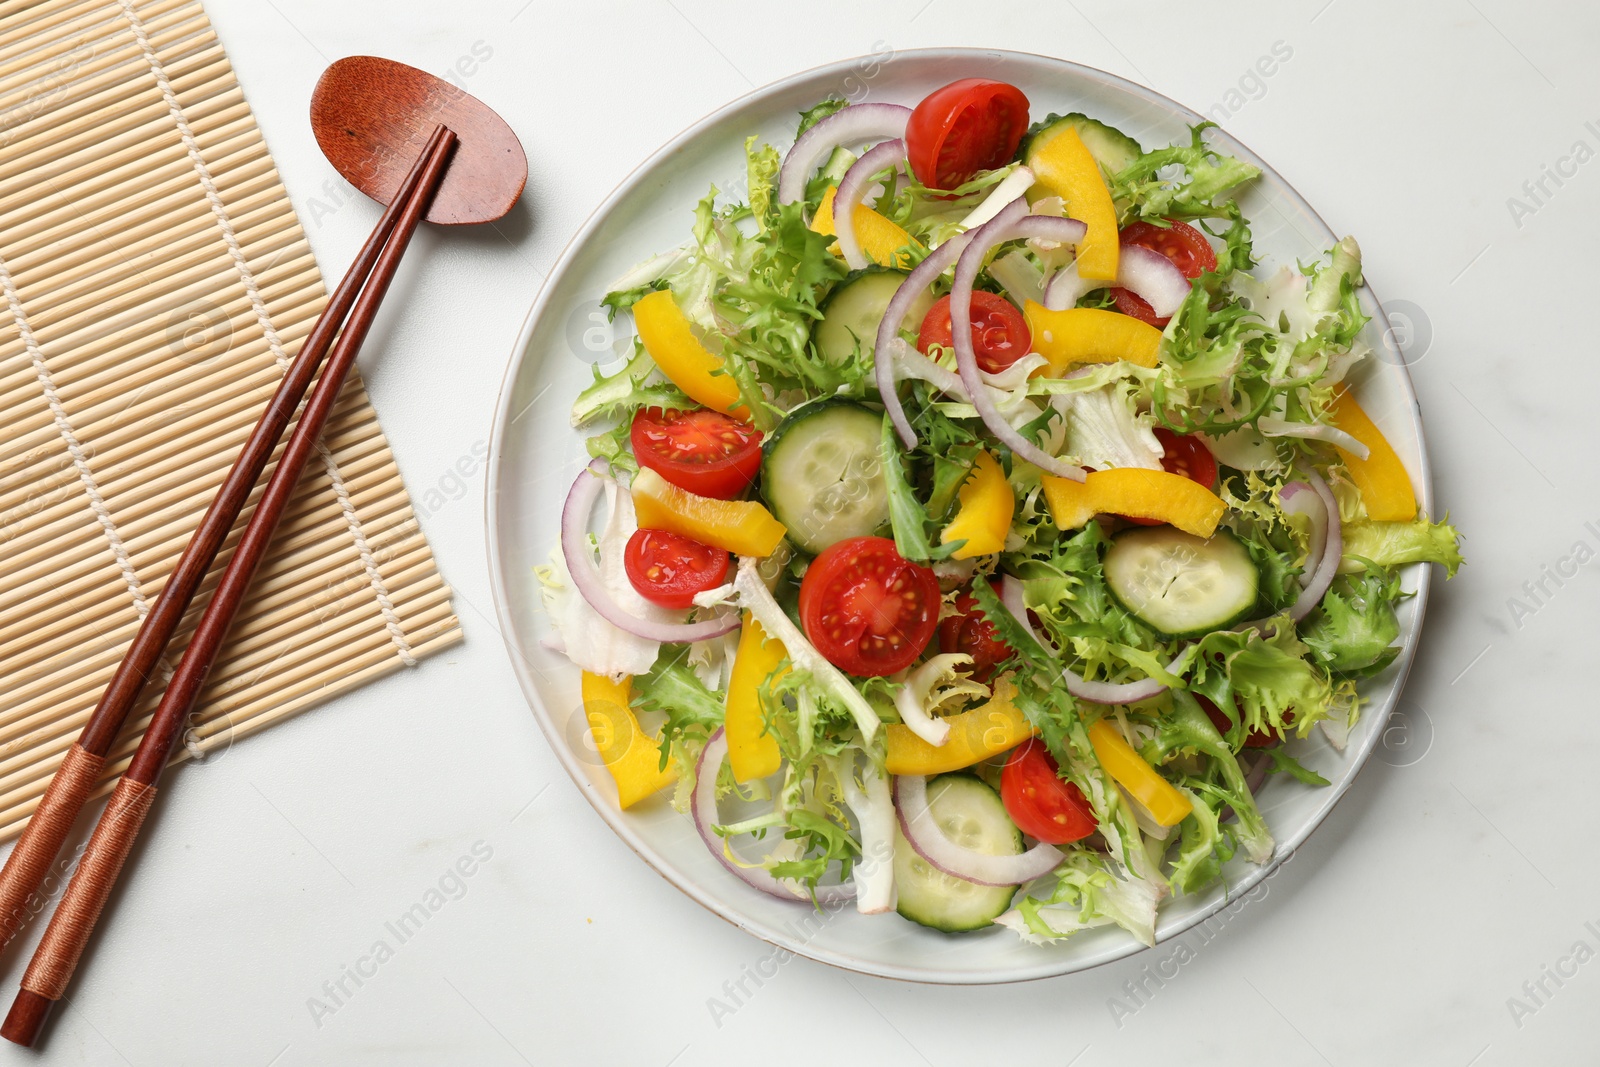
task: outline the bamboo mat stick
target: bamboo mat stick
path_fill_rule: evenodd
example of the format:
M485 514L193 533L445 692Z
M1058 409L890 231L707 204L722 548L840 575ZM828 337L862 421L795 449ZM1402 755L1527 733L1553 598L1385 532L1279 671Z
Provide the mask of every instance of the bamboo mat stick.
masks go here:
M161 158L134 156L114 166L104 158L83 162L79 170L68 173L60 185L73 187L84 210L100 210L120 202L137 203L179 184L192 188L194 173L192 163L185 157L163 151ZM0 193L0 212L20 213L16 224L20 226L47 226L59 224L73 205L62 202L56 186L47 186L42 189L25 187ZM247 112L218 126L212 151L219 167L236 165L236 153L266 154ZM39 198L41 194L50 199L50 209L32 221L28 197ZM24 236L33 236L33 230L24 230Z

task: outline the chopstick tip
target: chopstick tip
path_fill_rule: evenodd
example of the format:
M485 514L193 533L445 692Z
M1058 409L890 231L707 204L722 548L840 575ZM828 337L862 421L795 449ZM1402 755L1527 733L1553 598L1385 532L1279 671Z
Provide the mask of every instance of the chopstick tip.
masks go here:
M39 1036L55 1002L39 994L24 988L19 990L11 1008L0 1028L0 1037L23 1047L33 1047Z

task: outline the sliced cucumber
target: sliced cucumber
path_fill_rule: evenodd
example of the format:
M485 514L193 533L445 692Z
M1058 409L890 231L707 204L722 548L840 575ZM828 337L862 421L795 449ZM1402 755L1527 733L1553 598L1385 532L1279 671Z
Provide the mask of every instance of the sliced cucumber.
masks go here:
M843 539L872 534L889 521L889 509L880 456L882 416L852 402L831 398L807 403L789 414L763 445L762 493L778 520L787 527L789 538L797 548L813 555Z
M878 267L855 272L834 288L821 307L822 319L814 331L817 347L824 361L834 365L842 364L851 359L859 345L862 350L870 352L874 344L886 307L907 277L907 273L891 269ZM918 297L907 311L905 322L910 329L916 330L935 300L931 288Z
M1109 178L1125 169L1145 153L1137 141L1113 127L1080 113L1072 113L1065 116L1050 115L1030 129L1022 147L1022 158L1026 164L1036 146L1041 146L1062 129L1069 128L1076 130L1083 143Z
M1166 526L1125 530L1116 536L1104 556L1103 571L1109 591L1129 612L1170 638L1199 636L1244 620L1257 607L1260 574L1244 545L1228 531L1220 529L1208 540Z
M961 932L984 928L1009 908L1017 887L983 886L945 874L927 863L898 830L894 863L899 914L924 926L948 932ZM1000 796L991 787L969 774L948 774L932 780L927 787L928 804L934 820L947 838L972 850L992 855L1017 855L1023 851L1023 836L1008 816Z

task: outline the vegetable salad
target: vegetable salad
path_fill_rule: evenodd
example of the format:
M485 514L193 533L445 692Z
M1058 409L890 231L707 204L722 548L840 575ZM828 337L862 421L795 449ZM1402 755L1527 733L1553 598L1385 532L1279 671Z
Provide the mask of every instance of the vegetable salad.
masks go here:
M1329 784L1293 755L1314 732L1341 751L1362 709L1361 684L1397 657L1402 567L1461 564L1455 529L1419 511L1409 474L1348 385L1363 357L1360 247L1345 237L1314 264L1259 268L1238 194L1259 172L1211 146L1204 123L1181 143L1150 148L1089 114L1036 117L1015 85L965 78L907 105L826 101L801 114L792 146L746 141L748 195L734 203L712 189L694 209L686 242L635 267L600 302L638 331L629 357L599 371L571 409L593 461L573 486L544 584L550 644L581 669L586 715L622 806L670 802L689 813L727 876L797 904L836 899L954 934L1001 926L1034 943L1113 923L1150 945L1162 899L1206 890L1238 852L1260 865L1274 856L1273 830L1253 796L1267 775L1284 774L1312 790Z

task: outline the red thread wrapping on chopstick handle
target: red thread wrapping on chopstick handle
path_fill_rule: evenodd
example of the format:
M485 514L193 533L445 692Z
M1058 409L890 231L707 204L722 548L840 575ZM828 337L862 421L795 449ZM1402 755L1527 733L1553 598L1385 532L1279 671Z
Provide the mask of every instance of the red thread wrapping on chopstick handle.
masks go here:
M75 743L69 750L0 873L0 945L8 943L39 908L34 907L36 888L41 887L76 818L99 779L107 757L93 754Z
M123 778L112 794L64 896L55 911L21 983L22 988L53 1001L61 998L158 791L156 787Z

